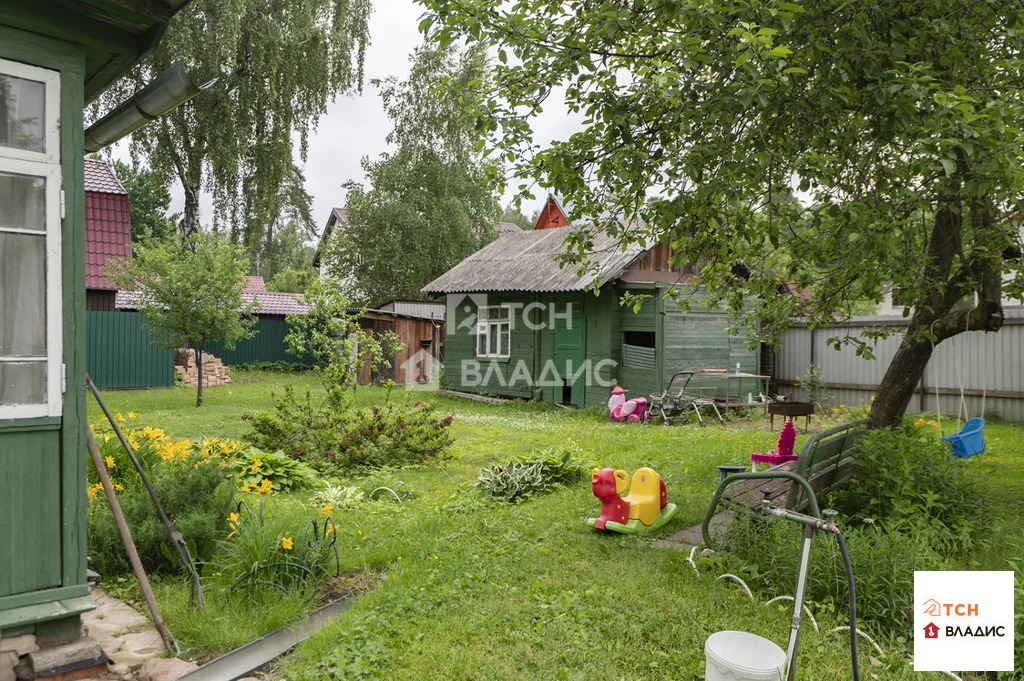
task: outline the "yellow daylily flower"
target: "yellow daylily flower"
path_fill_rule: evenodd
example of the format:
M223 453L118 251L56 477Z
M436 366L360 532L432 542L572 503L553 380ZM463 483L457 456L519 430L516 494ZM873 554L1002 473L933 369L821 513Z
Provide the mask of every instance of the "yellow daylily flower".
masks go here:
M230 524L236 525L240 517L240 513L234 512L229 514L228 519Z
M328 503L318 509L318 513L319 512L326 515L330 515L334 508L332 503Z
M124 491L124 486L119 483L114 483L114 488L118 491Z
M112 468L116 467L116 463L113 457L111 456L106 456L105 461L107 468Z
M138 413L129 411L127 414L127 418L130 420L134 420L138 417Z
M281 537L281 546L286 550L293 550L293 542L292 538L288 537Z
M251 472L258 472L262 467L262 462L260 459L256 459L250 467Z
M120 413L115 414L115 421L118 423L123 423L125 420L124 416Z

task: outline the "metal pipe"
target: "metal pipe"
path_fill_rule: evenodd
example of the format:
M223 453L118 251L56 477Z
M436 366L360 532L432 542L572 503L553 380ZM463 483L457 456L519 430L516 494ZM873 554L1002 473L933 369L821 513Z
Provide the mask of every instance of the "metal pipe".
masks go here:
M798 572L790 634L787 650L786 659L787 677L788 681L796 681L796 656L799 640L799 636L802 619L802 609L805 596L813 529L805 524L802 529L802 545Z
M175 524L168 518L147 476L133 450L117 424L88 373L86 373L86 383L125 450L148 492L158 516L164 525L169 537L186 569L192 574L192 597L196 602L202 612L206 611L205 600L202 590L200 576L195 566L183 536L177 529Z
M85 152L95 152L117 141L189 100L206 88L212 86L216 78L198 87L186 73L183 61L179 60L159 76L90 126L85 132Z
M790 471L770 471L750 473L742 473L731 475L722 481L712 496L712 500L701 526L703 539L708 546L713 548L713 543L709 530L709 524L720 501L725 488L735 482L750 479L776 479L780 478L787 479L803 487L807 495L811 512L814 517L821 520L821 513L814 493L809 483L802 477ZM794 514L798 516L807 517L802 514ZM795 513L790 510L785 513Z
M87 447L106 495L118 530L126 550L130 562L152 616L155 625L168 651L178 654L178 650L165 624L133 540L112 485L101 454L91 431L86 430Z

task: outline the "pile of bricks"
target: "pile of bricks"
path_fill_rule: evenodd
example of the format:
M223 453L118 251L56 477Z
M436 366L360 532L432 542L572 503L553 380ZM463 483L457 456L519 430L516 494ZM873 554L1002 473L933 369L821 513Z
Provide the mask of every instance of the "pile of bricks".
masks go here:
M221 360L208 353L202 352L203 364L203 387L219 386L230 384L231 380L229 373L229 368L223 365ZM175 354L175 370L183 376L183 380L188 386L198 386L198 368L193 351L186 349L179 349Z

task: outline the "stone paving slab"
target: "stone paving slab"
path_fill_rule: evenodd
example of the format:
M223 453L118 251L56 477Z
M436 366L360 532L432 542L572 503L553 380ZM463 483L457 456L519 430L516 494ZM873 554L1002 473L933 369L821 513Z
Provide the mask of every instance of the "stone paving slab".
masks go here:
M662 539L653 542L652 546L656 548L682 550L688 551L694 546L699 546L703 544L703 539L700 523L693 526L680 530ZM729 510L724 510L713 516L709 525L709 531L713 538L721 536L733 519L733 512Z
M120 670L136 671L148 660L169 654L157 631L149 619L124 602L115 598L99 586L92 588L92 595L97 607L94 611L84 614L82 620L90 636L98 641L111 661L112 665Z

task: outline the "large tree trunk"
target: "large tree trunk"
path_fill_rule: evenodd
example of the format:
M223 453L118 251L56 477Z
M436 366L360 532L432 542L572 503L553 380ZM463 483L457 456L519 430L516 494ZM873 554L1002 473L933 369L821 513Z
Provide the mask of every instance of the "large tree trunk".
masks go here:
M199 215L199 184L192 185L181 179L185 197L183 215L178 225L183 248L195 249L195 237L200 228Z
M899 424L932 356L934 345L963 332L973 330L998 331L1003 325L1002 292L999 270L1002 255L998 254L979 254L969 262L960 262L955 270L956 256L961 254L961 217L956 211L946 208L937 212L928 248L928 264L923 273L922 293L915 302L915 310L900 347L885 373L871 408L870 423L872 428L892 427ZM990 213L980 204L971 207L976 229L990 227ZM966 296L978 295L978 304L971 308L961 307L954 309Z
M203 351L201 347L196 347L194 350L197 366L197 393L195 406L198 408L201 407L203 398L203 364L202 357Z

